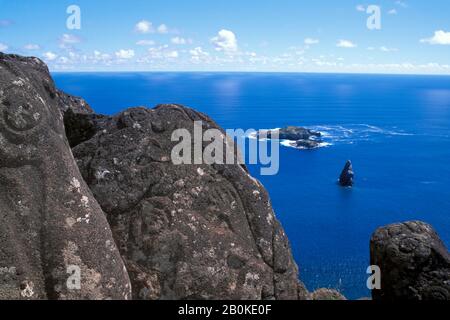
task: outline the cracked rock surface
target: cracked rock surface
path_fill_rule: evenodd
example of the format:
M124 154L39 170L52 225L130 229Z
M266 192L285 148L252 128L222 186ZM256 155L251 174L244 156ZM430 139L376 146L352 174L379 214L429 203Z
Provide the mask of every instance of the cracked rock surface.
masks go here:
M62 110L77 104L76 112L89 112L87 105L79 105L80 99L76 99L56 90L45 64L37 58L27 58L0 53L0 271L0 299L125 299L131 297L131 288L128 275L104 214L82 177L75 162L65 135ZM67 282L75 265L80 275L80 288L75 290ZM64 98L67 103L60 103Z
M174 165L171 160L171 150L179 141L171 141L172 132L176 129L187 129L192 135L194 121L202 121L204 130L212 128L221 129L208 117L191 109L176 105L160 105L154 109L132 108L111 117L94 117L87 115L70 114L72 126L66 128L70 137L72 129L79 132L81 127L90 128L96 133L82 142L79 136L73 152L85 180L106 214L130 275L133 288L133 297L137 299L295 299L307 297L306 291L298 279L298 270L291 253L288 240L279 222L275 217L267 192L259 182L251 177L244 165Z
M373 300L450 300L450 255L446 247L431 226L423 222L415 221L390 225L377 230L372 237L370 246L371 252L371 264L380 266L381 271L381 290L372 290Z

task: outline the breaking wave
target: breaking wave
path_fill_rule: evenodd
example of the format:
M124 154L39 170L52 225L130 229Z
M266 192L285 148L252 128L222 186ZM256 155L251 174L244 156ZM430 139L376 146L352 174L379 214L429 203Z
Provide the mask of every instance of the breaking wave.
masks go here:
M304 126L304 128L320 132L322 136L318 145L315 149L328 147L339 144L353 144L358 142L371 141L376 141L376 140L384 137L405 136L413 136L414 134L393 128L391 129L379 127L367 124L350 124L345 126L339 125L326 125ZM295 146L295 141L287 140L280 140L280 144L283 146L299 149L307 149ZM252 133L247 137L251 139L256 139L257 137L256 133ZM260 129L263 130L276 130L281 128L276 128L274 129Z

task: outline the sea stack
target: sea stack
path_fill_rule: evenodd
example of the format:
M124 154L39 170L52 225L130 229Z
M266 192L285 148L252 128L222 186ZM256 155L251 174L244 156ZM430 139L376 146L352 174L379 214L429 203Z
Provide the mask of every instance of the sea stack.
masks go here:
M344 187L352 187L353 185L354 171L353 173L352 162L349 160L348 160L345 165L344 169L343 169L339 179L339 184Z

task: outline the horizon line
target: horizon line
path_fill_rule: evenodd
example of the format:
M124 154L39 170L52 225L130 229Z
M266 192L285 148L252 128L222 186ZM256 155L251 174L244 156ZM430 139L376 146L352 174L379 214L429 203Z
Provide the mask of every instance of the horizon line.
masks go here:
M223 74L227 73L256 74L258 73L263 74L293 74L336 75L371 75L378 76L376 75L405 76L437 76L450 77L450 73L396 73L374 72L349 72L305 71L267 71L229 70L116 70L112 71L108 70L83 70L79 71L67 70L49 70L49 72L53 74L57 73L64 74L81 74L81 73L85 74L89 73L93 74L98 73L112 73L110 74L119 73L212 73Z

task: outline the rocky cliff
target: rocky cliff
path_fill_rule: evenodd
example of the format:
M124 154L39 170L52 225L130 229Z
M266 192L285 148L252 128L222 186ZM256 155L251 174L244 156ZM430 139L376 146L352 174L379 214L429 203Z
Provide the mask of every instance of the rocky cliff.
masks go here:
M1 126L0 131L0 180L3 187L0 192L1 232L0 267L17 266L17 273L9 276L7 283L0 283L0 295L4 298L130 298L130 281L134 299L300 299L307 298L307 292L298 280L298 270L291 253L288 240L272 209L266 189L240 165L173 165L170 159L172 147L171 135L174 129L184 128L192 132L194 120L201 120L207 128L220 128L208 117L191 109L176 105L159 106L155 109L139 108L130 109L111 117L95 115L84 100L70 96L56 89L44 63L40 59L1 54L0 61ZM67 290L67 268L72 265L81 266L82 290Z
M76 136L72 131L79 132L82 127L93 128L96 134L82 142L78 136L73 152L85 180L105 212L130 275L133 286L134 298L141 299L297 299L306 295L302 286L298 282L298 271L292 257L286 235L275 217L267 192L261 184L249 175L244 165L174 165L171 161L171 151L178 142L171 142L172 131L183 128L192 133L194 121L203 121L204 130L212 128L220 129L210 118L196 111L177 105L160 105L154 109L138 108L129 109L114 116L101 118L91 116L71 114L66 128L69 136Z

